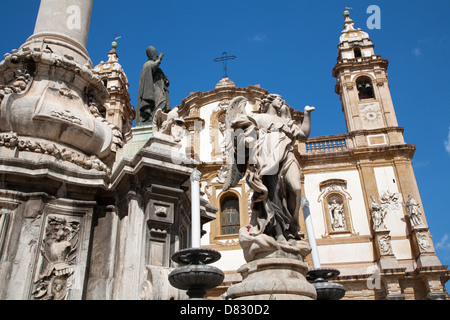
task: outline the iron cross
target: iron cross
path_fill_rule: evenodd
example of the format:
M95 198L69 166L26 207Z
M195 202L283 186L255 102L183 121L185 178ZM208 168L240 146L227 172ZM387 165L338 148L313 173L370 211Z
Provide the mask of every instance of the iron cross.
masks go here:
M236 59L236 56L228 56L227 52L223 52L223 56L219 58L215 58L214 61L215 62L223 62L224 74L223 78L228 78L227 69L227 61Z

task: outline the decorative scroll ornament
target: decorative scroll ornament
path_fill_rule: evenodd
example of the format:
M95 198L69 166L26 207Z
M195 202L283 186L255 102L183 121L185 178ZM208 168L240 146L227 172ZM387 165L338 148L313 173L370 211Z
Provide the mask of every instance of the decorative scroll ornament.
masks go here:
M74 263L76 256L78 244L80 224L76 221L69 222L63 218L53 217L49 217L48 224L44 238L41 247L41 253L44 259L44 262L39 275L39 279L35 282L34 290L32 294L35 300L66 300L70 286L70 279L74 272L73 268L71 267Z

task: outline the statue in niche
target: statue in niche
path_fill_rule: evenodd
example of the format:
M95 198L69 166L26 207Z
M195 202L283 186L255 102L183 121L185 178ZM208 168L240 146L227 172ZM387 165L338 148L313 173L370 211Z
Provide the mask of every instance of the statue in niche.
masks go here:
M334 197L329 205L329 209L330 215L332 222L332 226L333 230L346 229L345 215L344 206L342 203L338 203L336 199Z
M411 195L408 195L408 200L404 205L406 209L408 217L409 217L413 227L421 226L424 224L422 219L421 216L421 212L419 203L413 199Z
M371 196L372 202L370 206L370 209L373 221L374 226L374 230L378 230L387 229L384 220L387 213L387 208L382 206L378 204L374 196L372 194Z
M35 284L35 289L32 293L35 299L44 300L64 300L67 296L69 285L69 279L73 274L73 270L71 266L75 258L76 250L78 244L79 226L79 222L68 222L64 219L55 217L50 217L41 248L41 252L45 261L45 268L40 272L38 281Z
M301 125L292 119L290 111L280 95L269 94L262 100L260 112L247 115L245 108L248 102L244 97L235 98L231 103L227 111L226 120L227 131L226 135L227 157L227 174L224 186L225 191L236 186L241 179L247 174L247 183L253 191L251 210L252 214L250 224L240 230L240 241L246 260L250 261L269 255L274 252L282 252L305 256L310 250L309 244L301 238L298 221L301 202L301 179L300 166L294 154L294 145L296 141L306 141L310 134L311 128L310 114L315 108L307 106L304 112L304 120Z
M162 53L158 55L157 51L154 47L149 46L146 51L148 57L148 61L144 65L142 69L139 86L137 108L137 116L136 125L148 125L152 124L154 116L157 110L161 110L166 113L167 113L171 110L169 96L169 92L168 88L170 84L169 80L160 67L164 54Z

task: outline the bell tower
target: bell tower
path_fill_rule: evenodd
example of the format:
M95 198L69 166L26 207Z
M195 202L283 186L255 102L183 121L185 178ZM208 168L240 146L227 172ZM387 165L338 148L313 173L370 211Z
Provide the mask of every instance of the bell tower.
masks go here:
M374 45L368 34L359 28L355 28L349 12L345 10L344 14L345 20L344 29L340 38L338 48L339 52L336 65L333 70L333 75L337 80L336 93L340 95L348 133L352 138L355 147L360 147L404 144L403 133L403 128L399 128L391 96L387 78L388 60L375 54Z

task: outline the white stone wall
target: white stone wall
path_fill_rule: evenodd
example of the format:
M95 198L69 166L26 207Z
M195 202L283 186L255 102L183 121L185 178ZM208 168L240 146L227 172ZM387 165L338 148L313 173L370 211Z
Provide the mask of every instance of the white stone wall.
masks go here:
M399 191L394 169L390 166L374 168L375 176L380 197L384 192L388 191L392 193L398 194L399 197L397 206L393 206L388 212L385 219L386 226L390 231L390 235L392 238L391 243L393 252L397 259L412 259L413 257L409 240L406 239L408 232L404 210L402 203L406 202ZM405 238L405 239L397 239L399 238Z
M310 174L305 175L305 194L309 201L314 228L315 233L317 238L321 238L325 233L325 217L323 213L322 203L318 201L321 193L320 187L320 183L331 179L341 179L347 181L347 191L351 196L349 203L352 221L355 232L361 235L370 235L370 229L366 211L364 199L361 187L361 183L359 174L357 170L350 170L352 171L329 172Z

